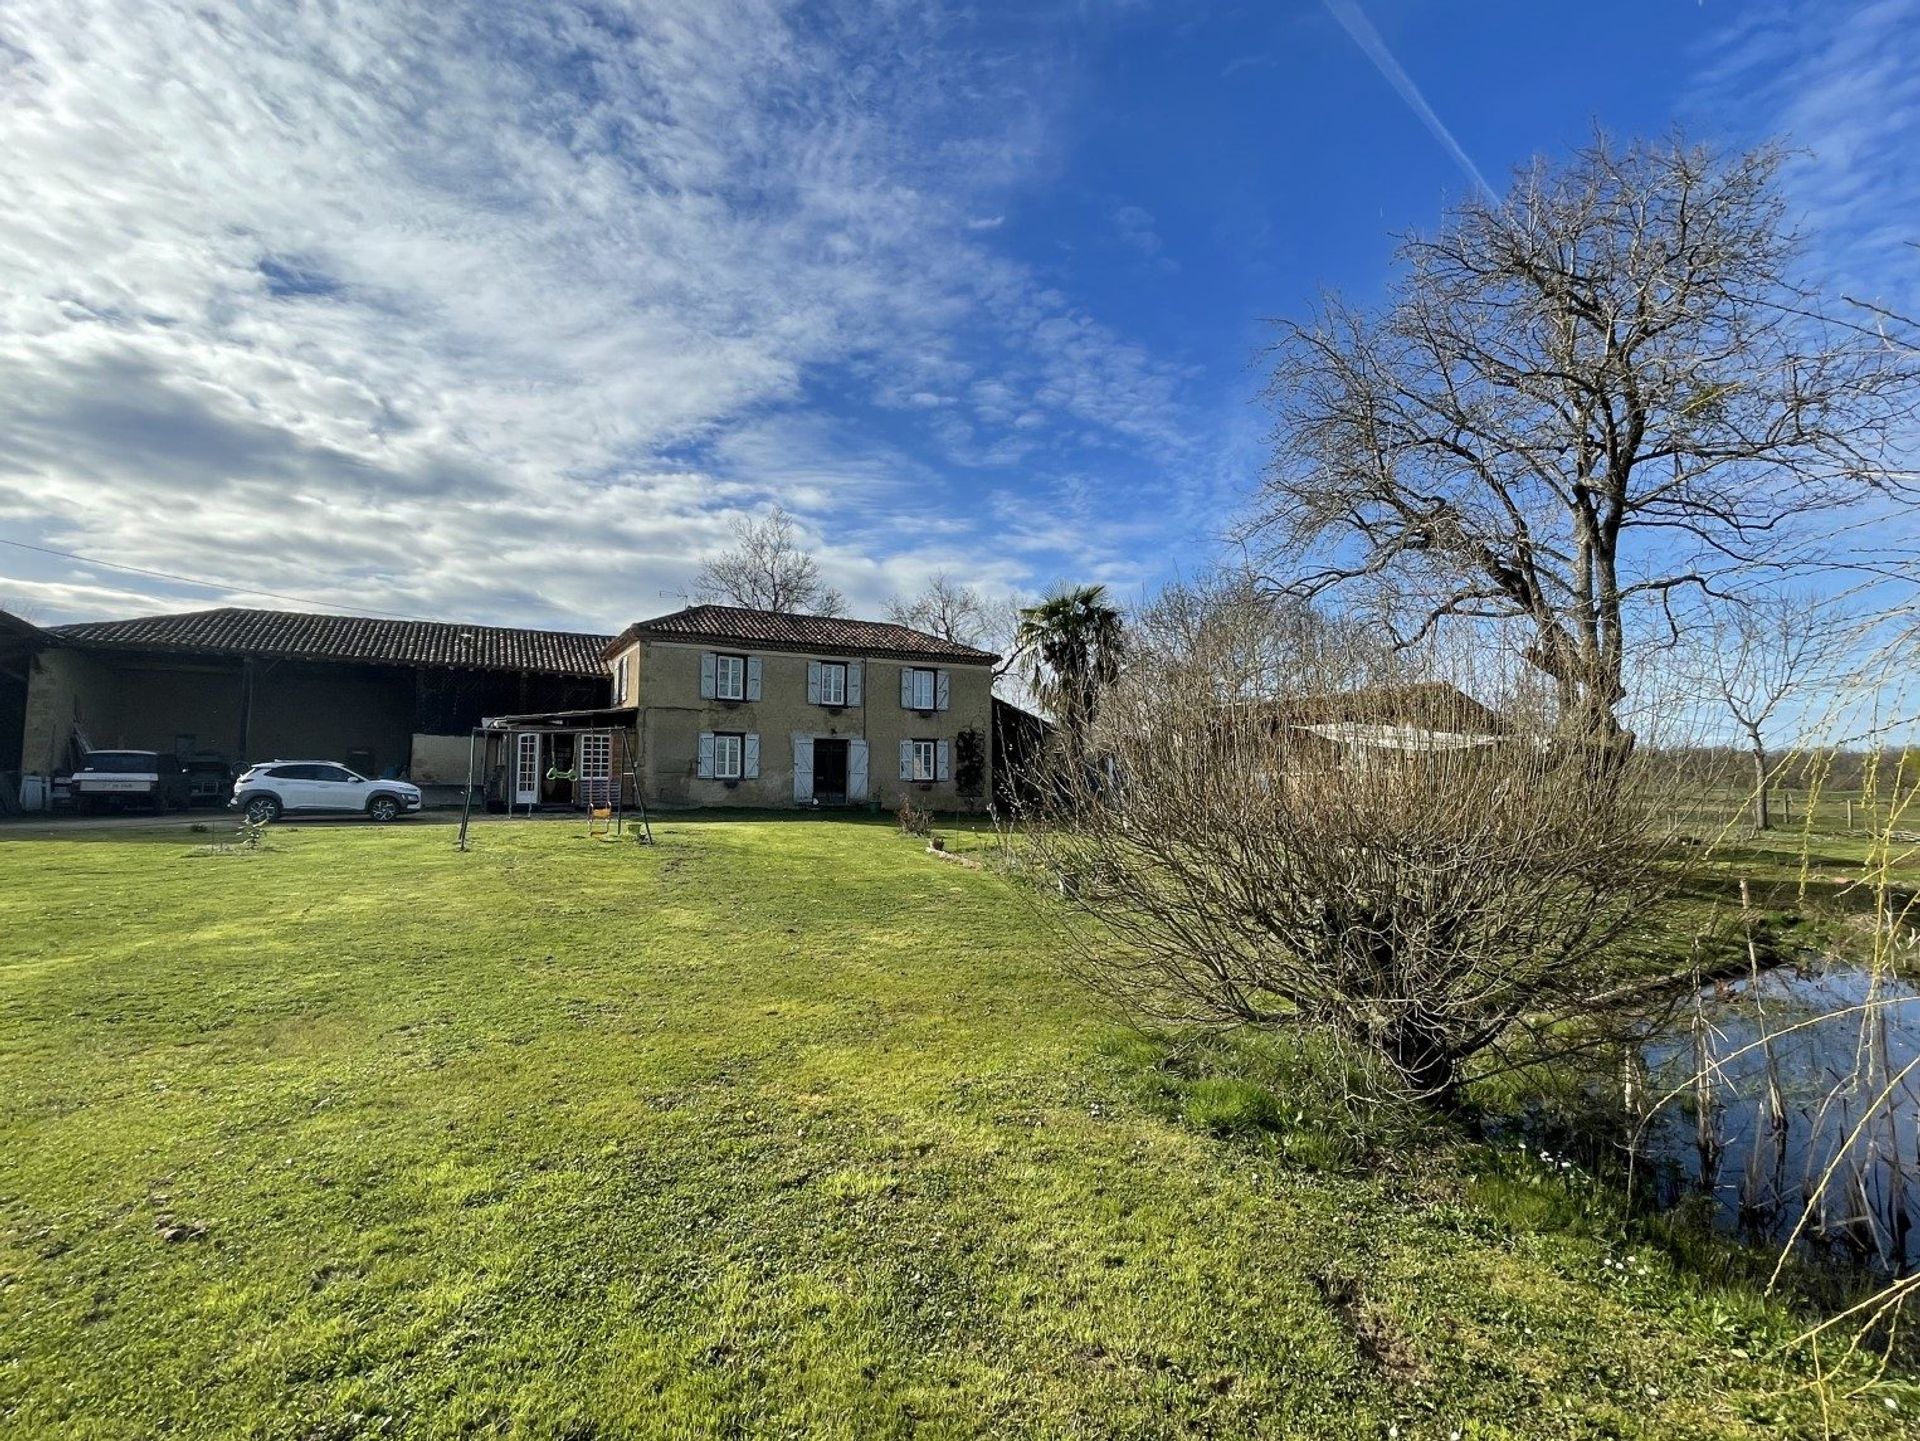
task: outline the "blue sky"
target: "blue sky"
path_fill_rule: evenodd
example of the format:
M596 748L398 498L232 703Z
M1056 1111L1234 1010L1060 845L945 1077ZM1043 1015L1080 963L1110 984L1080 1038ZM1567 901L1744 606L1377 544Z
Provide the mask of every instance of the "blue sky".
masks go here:
M675 605L735 517L779 502L798 515L834 581L863 614L943 569L997 591L1094 578L1131 592L1205 560L1255 482L1263 458L1259 355L1267 317L1299 314L1323 286L1372 297L1387 277L1394 232L1431 225L1477 170L1495 185L1534 153L1565 153L1600 125L1621 136L1669 129L1736 143L1782 132L1805 150L1789 177L1818 270L1857 294L1920 310L1920 0L1619 0L1604 6L1332 0L1271 3L783 4L776 0L534 6L346 0L327 8L12 0L0 18L0 539L216 582L195 587L0 545L0 603L48 621L293 597L346 610L607 629Z

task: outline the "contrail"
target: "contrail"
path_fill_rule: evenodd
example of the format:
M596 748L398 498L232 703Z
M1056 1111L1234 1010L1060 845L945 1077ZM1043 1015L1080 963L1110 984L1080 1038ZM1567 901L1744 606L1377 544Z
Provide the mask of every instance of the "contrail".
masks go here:
M1394 89L1416 114L1469 178L1483 193L1492 198L1495 193L1477 167L1429 104L1355 0L1322 0L1327 10L1336 19Z

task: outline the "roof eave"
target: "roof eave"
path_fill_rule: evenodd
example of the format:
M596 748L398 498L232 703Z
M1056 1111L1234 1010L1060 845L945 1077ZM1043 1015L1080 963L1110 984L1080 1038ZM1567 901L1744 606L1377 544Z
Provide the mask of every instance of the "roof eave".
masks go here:
M950 665L992 666L1001 659L996 653L974 652L913 651L900 648L830 643L807 644L719 633L662 633L636 625L615 639L602 653L603 659L610 659L637 641L648 640L674 644L731 646L750 651L772 651L808 655L843 655L856 658L874 658L906 661L939 662Z

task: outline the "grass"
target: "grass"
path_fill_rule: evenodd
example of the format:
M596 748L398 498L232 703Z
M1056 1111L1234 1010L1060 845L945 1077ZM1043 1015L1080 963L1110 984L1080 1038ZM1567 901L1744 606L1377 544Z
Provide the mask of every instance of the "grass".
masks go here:
M1172 1436L1734 1436L1817 1431L1818 1406L1785 1342L1796 1324L1778 1305L1592 1225L1577 1179L1544 1161L1427 1139L1358 1167L1351 1137L1308 1105L1302 1076L1128 1033L1049 966L1047 931L994 873L937 861L887 821L673 819L652 850L589 841L564 824L487 823L466 855L442 825L276 827L263 851L214 854L181 834L107 831L0 844L0 1433L23 1436ZM1836 1407L1848 1435L1903 1435L1920 1390L1897 1385Z

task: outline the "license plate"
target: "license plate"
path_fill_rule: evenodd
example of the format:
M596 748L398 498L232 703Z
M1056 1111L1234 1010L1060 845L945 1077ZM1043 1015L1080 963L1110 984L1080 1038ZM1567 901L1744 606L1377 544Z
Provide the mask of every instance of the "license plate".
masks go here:
M136 779L113 779L101 780L87 779L78 782L78 787L82 792L91 794L106 793L145 793L152 789L156 782Z

